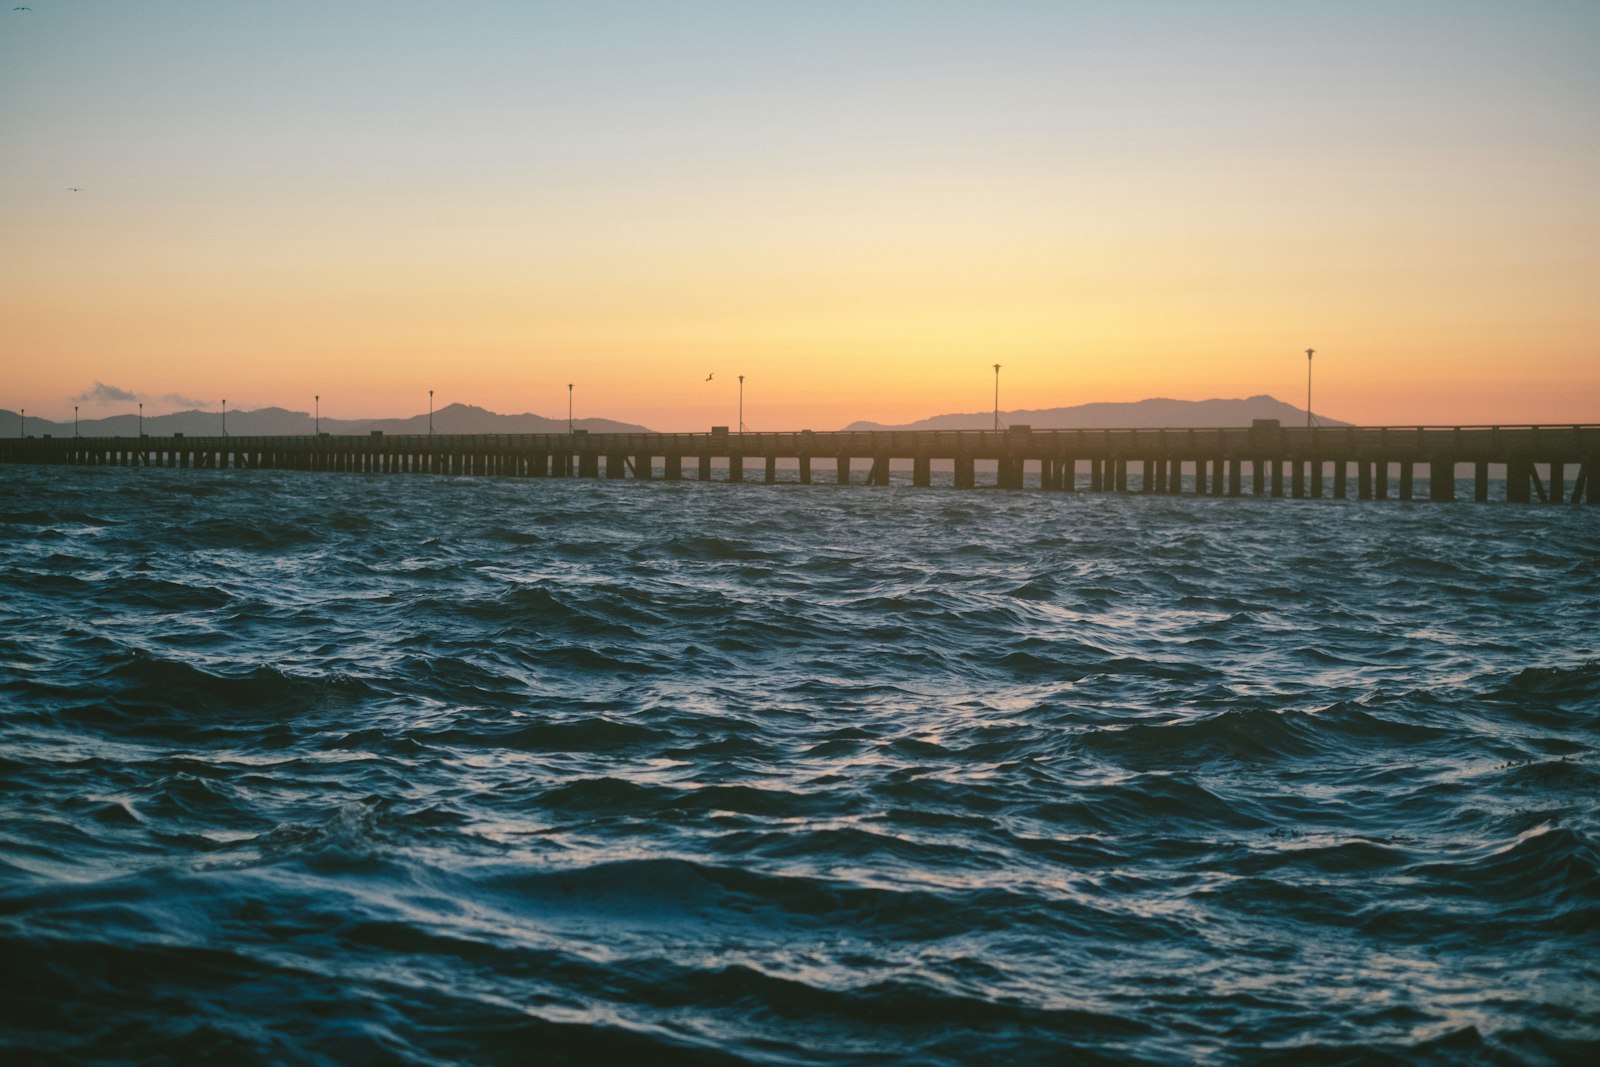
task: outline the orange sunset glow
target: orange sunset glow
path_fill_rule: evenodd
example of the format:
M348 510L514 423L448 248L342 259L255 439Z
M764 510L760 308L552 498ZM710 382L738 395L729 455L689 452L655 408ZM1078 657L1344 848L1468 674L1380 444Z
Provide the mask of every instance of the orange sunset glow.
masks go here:
M1362 424L1592 421L1600 409L1600 8L1580 4L1260 5L992 4L688 5L39 3L0 19L0 309L1 407L61 419L97 380L148 398L152 412L228 398L230 409L281 406L350 418L416 414L428 394L504 412L564 413L570 381L578 413L678 431L731 421L739 373L752 429L837 428L857 418L893 422L990 407L994 361L1003 364L1002 408L1263 394L1303 403L1306 347L1317 348L1317 411Z

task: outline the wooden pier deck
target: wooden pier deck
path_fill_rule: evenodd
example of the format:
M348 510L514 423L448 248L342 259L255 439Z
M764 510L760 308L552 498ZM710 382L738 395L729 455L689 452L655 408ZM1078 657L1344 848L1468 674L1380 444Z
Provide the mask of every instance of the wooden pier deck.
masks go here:
M1470 481L1472 500L1488 501L1492 480L1506 502L1600 503L1600 424L1520 426L1293 428L1263 423L1250 428L1184 429L1035 430L1021 425L997 431L915 431L730 433L717 427L708 433L344 436L19 437L0 441L0 463L139 466L499 476L709 480L888 485L892 464L910 468L913 486L930 486L933 469L950 470L955 488L977 488L981 464L987 484L1006 489L1038 488L1047 491L1124 492L1376 500L1416 498L1422 481L1431 501L1457 500L1459 481Z

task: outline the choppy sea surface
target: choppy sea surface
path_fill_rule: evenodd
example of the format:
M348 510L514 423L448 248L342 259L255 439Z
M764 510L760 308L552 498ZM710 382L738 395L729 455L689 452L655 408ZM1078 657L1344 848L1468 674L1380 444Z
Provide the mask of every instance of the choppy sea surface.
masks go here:
M1172 1063L1579 1063L1600 1055L1600 516L1593 508L1068 495L1059 493L150 470L7 468L0 483L0 1059L47 1063Z

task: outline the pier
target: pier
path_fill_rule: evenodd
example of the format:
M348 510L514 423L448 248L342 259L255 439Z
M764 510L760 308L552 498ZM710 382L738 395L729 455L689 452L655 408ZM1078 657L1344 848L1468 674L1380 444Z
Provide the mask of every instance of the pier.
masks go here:
M1300 428L1262 422L1250 428L1039 430L1017 425L1002 430L739 433L716 427L709 433L584 433L493 435L241 436L31 437L0 440L0 463L139 466L187 469L256 469L397 474L889 485L891 467L909 471L912 486L931 487L936 468L959 490L987 486L1048 491L1385 500L1422 499L1421 482L1429 501L1490 500L1492 482L1505 503L1600 503L1600 425Z

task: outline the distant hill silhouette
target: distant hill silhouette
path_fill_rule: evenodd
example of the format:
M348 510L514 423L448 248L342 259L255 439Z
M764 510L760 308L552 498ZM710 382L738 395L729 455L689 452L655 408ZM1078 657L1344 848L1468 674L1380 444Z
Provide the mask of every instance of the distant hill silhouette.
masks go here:
M566 433L568 426L566 419L548 418L530 413L502 415L474 405L452 404L433 412L433 432L440 434ZM226 431L233 436L280 436L313 434L317 424L312 414L273 407L244 411L228 410ZM191 436L219 435L223 429L220 411L188 411L144 417L144 433L157 437L179 433ZM320 421L322 433L364 435L377 430L389 435L427 433L429 421L426 413L407 418L346 420L323 416ZM77 431L84 436L137 436L140 428L137 413L81 420ZM594 432L650 432L643 426L604 419L574 419L573 427ZM73 422L57 422L27 416L26 433L30 436L70 436L73 432ZM15 436L21 428L18 412L0 409L0 434Z
M1304 426L1306 411L1264 394L1243 399L1214 399L1192 401L1158 398L1126 403L1093 403L1069 407L1001 411L1001 426L1020 424L1042 429L1192 428L1248 427L1254 419L1278 419L1286 426ZM911 423L892 425L861 421L850 424L845 430L948 430L993 428L994 411L976 413L937 415ZM1351 424L1316 415L1317 426L1346 426Z
M1128 403L1097 403L1045 409L1021 409L1000 412L1002 425L1024 424L1043 429L1248 427L1257 418L1277 418L1286 426L1304 426L1305 410L1263 394L1245 399L1176 400L1150 399ZM549 418L529 413L503 415L478 406L457 403L433 412L433 432L443 434L565 433L568 427L565 418ZM233 436L277 436L313 434L316 421L310 413L273 407L251 410L229 410L226 429ZM188 411L144 417L144 432L157 437L180 433L190 436L219 435L223 429L220 411ZM337 435L365 435L376 430L392 435L427 433L427 413L406 418L349 420L323 416L321 431ZM939 415L898 426L858 420L846 430L981 429L993 427L993 411ZM139 420L135 413L81 420L78 431L85 436L138 436ZM647 427L605 419L575 419L574 427L592 432L649 433ZM71 436L74 424L29 416L26 427L28 436ZM18 412L0 409L0 435L16 436L21 428ZM1350 424L1317 415L1318 426L1345 426Z

